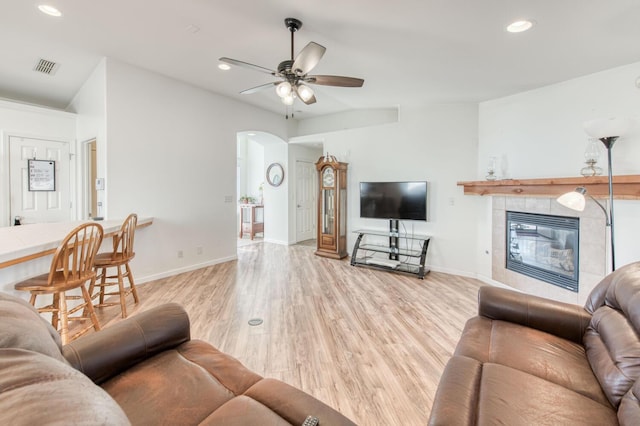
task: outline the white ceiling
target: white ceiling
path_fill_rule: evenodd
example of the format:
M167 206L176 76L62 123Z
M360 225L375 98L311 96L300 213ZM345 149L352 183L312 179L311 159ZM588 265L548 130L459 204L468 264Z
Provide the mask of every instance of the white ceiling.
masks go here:
M251 95L238 95L239 91L274 80L269 75L237 67L225 72L218 70L218 58L225 56L274 69L281 60L289 59L290 37L283 20L288 16L303 20L303 27L296 35L296 54L311 40L327 47L326 54L312 73L341 75L365 78L363 88L337 88L314 85L318 102L310 107L295 101L296 118L301 118L353 109L419 105L430 103L477 102L516 93L640 60L640 0L321 0L107 0L41 0L62 10L63 18L48 17L37 10L38 0L2 0L0 19L0 97L64 109L102 57L112 57L281 114L285 109L272 89ZM524 18L536 20L533 30L514 35L505 31L507 23ZM57 74L50 76L31 71L40 57L60 63Z

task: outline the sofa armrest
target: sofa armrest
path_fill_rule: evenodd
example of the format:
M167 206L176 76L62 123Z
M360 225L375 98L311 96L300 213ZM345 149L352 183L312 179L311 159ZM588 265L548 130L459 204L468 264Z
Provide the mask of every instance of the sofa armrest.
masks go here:
M92 379L96 384L100 384L140 362L165 350L170 349L190 340L190 325L188 315L180 305L173 303L156 307L126 319L98 332L87 335L64 346L63 355L71 365Z
M536 329L582 344L582 340L592 316L581 306L556 301L501 288L485 286L480 288L478 295L479 301L479 315L495 320L507 321Z

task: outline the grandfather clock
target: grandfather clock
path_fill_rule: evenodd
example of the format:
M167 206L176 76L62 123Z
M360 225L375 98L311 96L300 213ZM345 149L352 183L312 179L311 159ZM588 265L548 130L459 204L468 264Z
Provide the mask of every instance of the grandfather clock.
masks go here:
M347 199L346 195L347 181L347 163L338 162L336 157L328 155L320 157L316 165L318 173L319 191L318 200L317 245L316 255L337 259L341 259L347 256L346 243L346 230L347 210L346 205Z

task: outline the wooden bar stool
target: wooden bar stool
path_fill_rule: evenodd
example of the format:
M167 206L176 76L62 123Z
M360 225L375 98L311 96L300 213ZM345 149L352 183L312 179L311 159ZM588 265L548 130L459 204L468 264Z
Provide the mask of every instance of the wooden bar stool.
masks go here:
M15 290L27 291L31 292L30 303L41 313L48 312L52 314L51 324L57 329L59 324L62 344L65 344L85 333L92 327L97 331L101 329L93 307L90 295L85 286L87 280L95 284L96 276L94 268L94 261L103 237L103 229L101 225L94 223L87 223L77 227L69 233L61 243L54 254L51 265L50 272L15 284ZM69 338L69 321L84 321L89 319L92 323ZM53 300L51 304L40 307L35 306L37 295L52 294ZM82 300L84 301L70 310L67 303L70 300ZM80 288L82 295L68 295L67 291ZM81 310L82 314L75 316L71 315Z
M137 214L131 214L125 220L118 234L113 236L113 251L108 253L101 253L96 256L95 263L95 268L98 274L97 281L88 288L92 298L99 297L99 303L94 306L98 307L102 307L120 304L123 319L127 317L126 302L126 296L132 293L135 304L139 303L137 291L129 263L135 256L134 249L134 241L135 231L137 224ZM105 302L105 297L111 295L119 295L119 302ZM106 292L105 288L111 286L118 285L118 291ZM108 268L116 268L115 275L107 275ZM125 289L124 282L125 277L128 279L129 287ZM94 294L94 286L99 288L99 292Z

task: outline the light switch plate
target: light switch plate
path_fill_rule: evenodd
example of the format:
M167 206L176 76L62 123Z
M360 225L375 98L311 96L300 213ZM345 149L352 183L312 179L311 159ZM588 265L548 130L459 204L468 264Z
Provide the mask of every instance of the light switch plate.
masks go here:
M104 178L96 178L95 183L95 189L98 190L104 190L105 188L105 182Z

